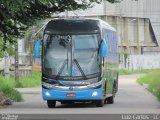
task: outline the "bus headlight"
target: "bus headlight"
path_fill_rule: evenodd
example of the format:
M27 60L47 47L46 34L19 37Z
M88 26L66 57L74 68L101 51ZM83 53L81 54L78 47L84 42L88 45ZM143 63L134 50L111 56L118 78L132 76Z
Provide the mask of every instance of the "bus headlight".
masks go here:
M98 92L96 91L95 90L92 94L93 97L98 95Z
M46 96L51 96L49 92L48 91L46 92L45 93Z

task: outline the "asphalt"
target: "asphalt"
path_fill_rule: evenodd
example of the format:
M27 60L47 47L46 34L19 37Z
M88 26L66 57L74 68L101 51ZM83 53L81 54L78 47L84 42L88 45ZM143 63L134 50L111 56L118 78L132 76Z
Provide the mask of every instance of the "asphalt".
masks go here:
M131 113L140 114L140 113L144 114L149 113L160 114L160 103L155 96L154 96L149 92L145 89L147 88L141 86L136 83L136 79L144 75L124 75L119 77L119 89L117 94L115 98L115 103L113 104L107 104L105 105L101 108L97 108L95 105L91 104L82 104L66 105L62 105L58 102L57 101L56 108L51 109L47 108L46 101L43 100L41 94L41 86L40 86L33 88L20 88L16 90L19 90L22 94L23 92L24 101L22 102L16 103L16 102L12 105L6 108L2 109L0 109L0 113L24 114L124 114Z

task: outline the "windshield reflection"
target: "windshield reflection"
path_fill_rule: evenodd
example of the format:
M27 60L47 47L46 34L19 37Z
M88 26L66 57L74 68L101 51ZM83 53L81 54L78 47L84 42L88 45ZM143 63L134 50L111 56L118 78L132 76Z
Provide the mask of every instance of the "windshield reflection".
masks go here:
M93 35L45 35L44 38L44 43L43 68L43 72L46 74L58 77L63 76L73 76L75 77L82 76L85 80L87 75L95 74L99 72L100 71L99 64L100 63L99 58L98 51L97 53L98 47L98 41L99 35L95 34Z

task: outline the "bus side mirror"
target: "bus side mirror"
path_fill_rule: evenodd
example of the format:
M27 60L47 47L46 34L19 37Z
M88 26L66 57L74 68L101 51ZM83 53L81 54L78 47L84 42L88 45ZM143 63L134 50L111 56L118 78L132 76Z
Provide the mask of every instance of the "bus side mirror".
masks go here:
M102 40L101 49L101 56L102 58L106 58L107 56L107 44L105 39Z
M34 56L35 58L39 58L40 56L40 50L39 49L42 44L42 39L38 39L35 44L34 47Z

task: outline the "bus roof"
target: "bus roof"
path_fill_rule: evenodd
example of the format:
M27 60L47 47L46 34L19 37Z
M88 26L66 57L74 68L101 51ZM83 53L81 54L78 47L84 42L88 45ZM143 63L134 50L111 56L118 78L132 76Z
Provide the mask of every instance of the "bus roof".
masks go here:
M103 28L108 29L112 31L116 31L117 30L105 21L98 18L87 18L85 19L90 19L99 21L99 22L101 26L101 28Z
M49 21L45 29L45 33L63 34L79 34L96 33L101 33L99 32L103 29L102 28L111 30L112 31L116 31L113 27L106 22L100 19L94 18L59 18L61 19L56 19Z

